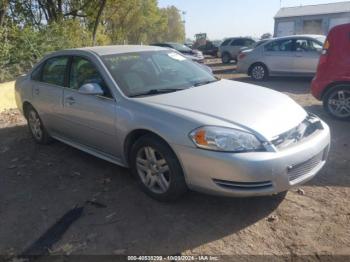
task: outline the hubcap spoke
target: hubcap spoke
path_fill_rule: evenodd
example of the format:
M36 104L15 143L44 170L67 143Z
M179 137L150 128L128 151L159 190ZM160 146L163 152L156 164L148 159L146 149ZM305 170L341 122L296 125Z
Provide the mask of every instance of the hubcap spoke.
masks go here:
M161 174L165 173L165 172L169 171L169 169L168 165L166 165L161 167L160 167L158 172Z
M338 94L339 100L345 100L345 96L344 91L339 91Z
M162 174L159 174L157 177L157 182L160 187L163 191L166 191L168 189L169 185L168 181L165 178Z

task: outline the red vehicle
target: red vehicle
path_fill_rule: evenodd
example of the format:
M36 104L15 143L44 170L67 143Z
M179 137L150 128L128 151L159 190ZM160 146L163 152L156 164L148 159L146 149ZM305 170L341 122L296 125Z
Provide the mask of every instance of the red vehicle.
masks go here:
M312 93L317 99L322 100L325 110L334 117L341 120L350 119L350 24L345 24L334 27L330 32L324 45L321 57L320 58L316 75L312 82Z

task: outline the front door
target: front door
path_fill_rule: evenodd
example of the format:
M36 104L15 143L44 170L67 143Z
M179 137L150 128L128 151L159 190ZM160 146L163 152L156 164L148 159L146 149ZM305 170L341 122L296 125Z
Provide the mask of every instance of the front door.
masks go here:
M297 73L301 73L307 75L312 75L316 73L316 71L318 63L322 48L321 44L313 40L309 39L297 39L295 45L295 53L296 57L295 62L295 69Z
M102 77L92 62L85 58L81 57L73 57L70 69L68 88L64 88L63 101L63 109L65 122L64 131L66 137L74 142L98 151L104 153L118 157L120 153L117 147L116 128L115 129L116 117L116 102ZM100 96L83 94L79 93L79 88L86 83L98 83L104 91L104 94Z
M291 73L295 71L294 64L296 58L295 53L293 49L294 43L294 39L286 39L284 40L280 40L274 41L266 45L264 51L264 57L265 63L269 69L271 73L280 73L287 74Z

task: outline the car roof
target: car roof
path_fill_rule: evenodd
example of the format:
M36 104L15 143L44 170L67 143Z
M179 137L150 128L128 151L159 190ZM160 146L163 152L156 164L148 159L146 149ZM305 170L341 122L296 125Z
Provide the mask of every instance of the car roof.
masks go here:
M251 37L227 37L229 38L225 38L224 41L228 40L239 39L248 39L253 40L253 38Z
M273 38L273 40L287 39L296 38L314 38L314 39L322 37L326 38L324 37L327 37L323 35L309 34L301 34L299 35L294 35L279 37Z
M63 54L67 52L71 53L73 51L84 51L91 52L95 53L100 56L115 54L131 53L135 52L139 52L156 51L168 50L168 49L156 46L140 45L111 45L109 46L101 46L87 47L62 50L55 53L58 53Z

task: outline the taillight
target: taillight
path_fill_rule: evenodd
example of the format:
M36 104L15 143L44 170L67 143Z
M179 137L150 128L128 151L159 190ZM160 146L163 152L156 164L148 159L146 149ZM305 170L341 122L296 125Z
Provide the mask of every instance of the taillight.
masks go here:
M244 53L240 53L238 57L239 60L241 60L245 58L246 56L246 54Z
M324 44L322 52L323 55L326 55L327 54L330 47L330 43L328 39L327 39Z

